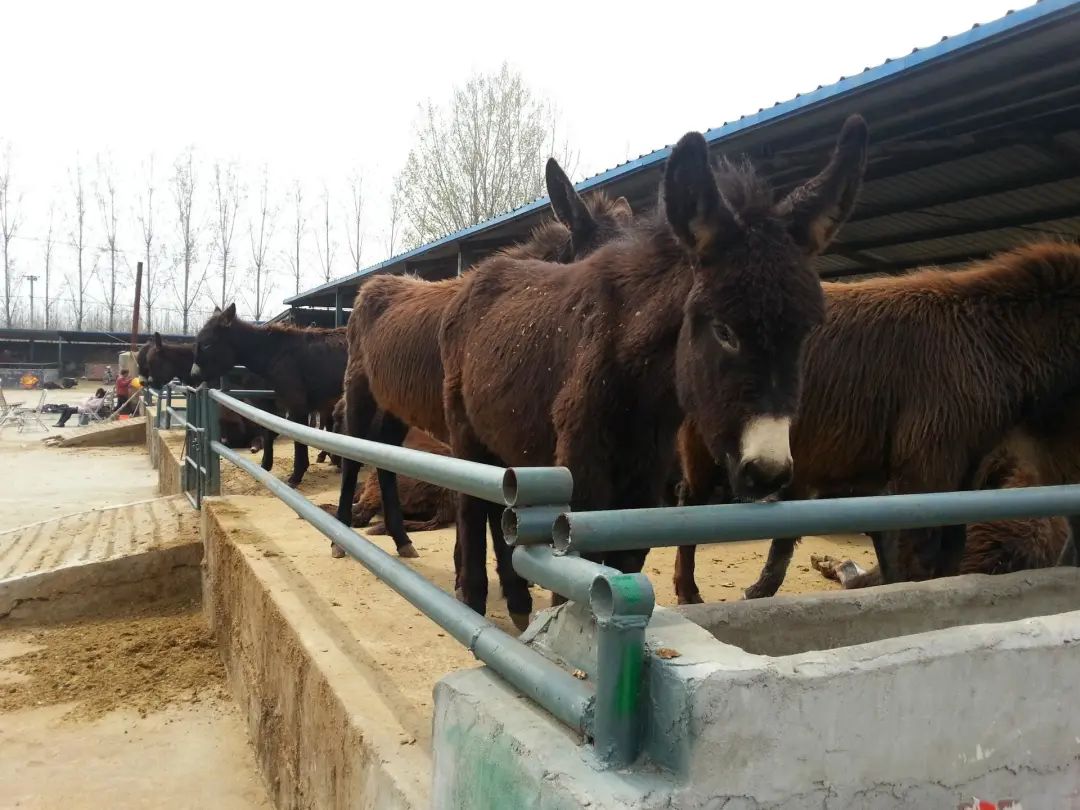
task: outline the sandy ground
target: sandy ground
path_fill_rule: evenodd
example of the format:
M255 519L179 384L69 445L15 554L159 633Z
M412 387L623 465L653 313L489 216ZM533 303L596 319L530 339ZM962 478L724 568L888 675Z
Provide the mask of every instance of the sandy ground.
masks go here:
M696 576L703 598L707 601L728 601L741 598L743 590L757 579L767 554L768 543L748 541L702 546L697 553ZM826 554L842 559L853 559L866 569L875 563L874 551L867 537L860 535L805 538L798 546L781 593L789 594L838 589L838 583L827 580L810 566L810 554ZM311 451L311 463L299 491L316 504L337 506L339 475L330 463L315 464L316 451ZM676 601L672 583L675 549L659 549L650 552L645 569L653 582L659 604L674 605ZM223 495L262 495L266 491L247 474L224 460L221 469ZM291 441L279 439L275 444L275 462L273 472L279 479L287 479L293 464ZM434 543L440 548L449 543L452 550L453 530L449 529L416 535L420 543ZM256 463L261 462L261 454L243 454ZM494 568L490 576L494 584ZM493 593L497 593L497 585L493 585Z
M0 634L0 704L10 710L0 716L0 807L45 810L75 807L157 808L271 808L258 775L240 712L225 696L222 686L223 670L200 614L190 608L162 616L147 615Z

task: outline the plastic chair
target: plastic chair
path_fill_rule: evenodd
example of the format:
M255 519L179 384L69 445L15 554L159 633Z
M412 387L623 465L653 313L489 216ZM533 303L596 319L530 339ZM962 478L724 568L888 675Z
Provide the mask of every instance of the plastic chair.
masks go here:
M102 406L95 411L92 411L86 414L80 414L80 426L88 424L99 424L107 422L115 409L116 403L115 389L110 389L106 394ZM85 422L81 417L87 417Z

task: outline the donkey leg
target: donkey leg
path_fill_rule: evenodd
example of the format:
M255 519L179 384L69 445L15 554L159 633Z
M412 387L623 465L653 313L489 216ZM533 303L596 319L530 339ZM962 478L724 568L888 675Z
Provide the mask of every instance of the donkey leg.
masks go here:
M293 488L297 488L301 482L309 466L308 446L294 441L294 464L292 473L287 481L288 485ZM308 420L306 415L302 414L295 418L290 414L291 421L297 422L299 424L306 425Z
M261 466L264 470L268 471L272 470L274 461L274 444L277 434L267 428L265 431Z
M488 519L496 562L496 568L504 598L506 599L509 616L519 631L524 631L529 625L533 604L528 582L514 570L512 562L512 548L506 544L501 523L503 508L493 504L488 504Z
M353 438L359 438L367 434L370 430L375 411L374 403L370 396L365 377L347 376L345 383L345 401L344 424L339 426L342 433ZM351 459L342 458L342 475L337 516L338 521L347 526L352 527L355 520L353 509L360 463ZM345 552L338 546L331 542L331 555L336 558L345 557ZM363 521L360 525L365 525L367 521Z
M964 524L941 527L941 546L933 576L940 577L955 576L959 574L960 566L966 546L967 526Z
M462 553L461 557L462 567L461 582L463 602L481 615L485 615L488 592L488 582L486 565L487 517L487 504L482 500L463 494L459 496L458 522L460 527Z
M382 513L387 532L393 538L399 557L414 558L419 556L405 529L397 483L397 474L390 471L378 468L377 475L382 503ZM387 445L401 446L408 431L408 426L388 412L382 411L374 430L374 439Z
M774 596L783 583L798 538L779 538L772 541L765 565L757 581L745 590L745 598L750 599Z
M675 567L673 578L674 585L678 605L703 603L700 592L696 584L695 571L695 564L696 546L679 546L676 551Z

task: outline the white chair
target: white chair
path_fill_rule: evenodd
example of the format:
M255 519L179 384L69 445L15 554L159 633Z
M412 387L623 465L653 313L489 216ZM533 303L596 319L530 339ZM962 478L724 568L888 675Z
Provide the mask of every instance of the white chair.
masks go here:
M0 424L9 415L13 417L15 412L22 404L22 402L9 403L7 400L2 388L0 388Z
M111 418L116 405L116 400L115 389L109 389L106 393L103 404L99 409L90 412L86 414L80 414L80 425L105 423ZM85 422L81 421L83 416L87 417Z
M43 389L38 400L37 405L33 408L17 408L15 412L15 419L18 425L18 432L22 433L28 429L37 429L39 428L45 432L49 432L49 427L42 419L48 391Z

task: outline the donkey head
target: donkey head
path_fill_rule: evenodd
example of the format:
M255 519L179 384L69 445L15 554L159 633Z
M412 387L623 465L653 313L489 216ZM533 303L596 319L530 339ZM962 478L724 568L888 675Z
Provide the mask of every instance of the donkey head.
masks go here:
M196 335L194 362L191 371L193 382L218 378L237 364L235 341L237 330L236 308L234 303L222 310L216 307L212 315Z
M557 220L571 232L572 258L579 259L594 251L597 247L610 241L632 221L633 214L629 203L624 196L613 200L601 193L590 195L589 199L583 199L574 188L568 177L553 157L546 164L546 184L553 211Z
M734 497L745 501L778 498L793 476L789 431L799 404L802 347L808 335L824 319L824 296L810 261L829 243L854 206L866 164L867 128L861 117L853 116L844 124L831 159L823 171L776 203L768 185L747 165L724 163L714 175L710 164L703 136L693 132L680 139L668 161L663 186L664 205L669 225L686 250L694 274L675 353L680 404L698 428L716 462L727 466Z
M159 332L155 332L153 339L141 348L138 357L139 373L152 387L159 388L177 378L185 382L189 380L189 373L191 366L191 350L186 346L165 344Z

